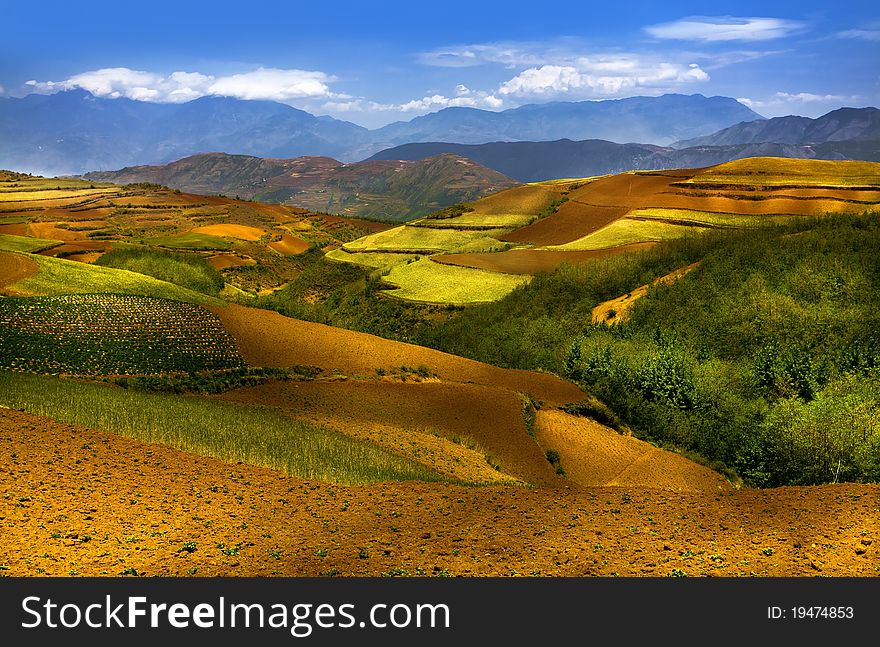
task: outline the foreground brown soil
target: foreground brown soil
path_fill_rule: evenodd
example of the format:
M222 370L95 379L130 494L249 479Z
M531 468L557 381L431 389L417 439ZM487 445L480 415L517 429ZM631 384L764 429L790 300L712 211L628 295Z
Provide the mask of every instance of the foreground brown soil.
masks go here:
M684 494L661 490L606 487L529 489L515 486L470 487L417 483L384 483L353 488L289 478L269 470L215 460L8 410L0 410L0 488L2 492L0 562L6 575L213 575L623 575L666 576L672 574L745 576L753 575L877 575L880 570L880 486L846 484L809 488L728 491L715 494Z

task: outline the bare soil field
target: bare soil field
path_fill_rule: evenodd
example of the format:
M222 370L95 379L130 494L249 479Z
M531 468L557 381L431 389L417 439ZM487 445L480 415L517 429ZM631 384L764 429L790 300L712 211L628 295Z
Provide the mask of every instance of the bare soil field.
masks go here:
M563 263L577 264L620 253L637 251L649 248L657 243L645 242L598 250L564 251L560 250L514 249L502 252L488 253L446 254L432 256L432 260L439 263L473 268L509 274L535 274L539 272L550 272Z
M517 230L499 237L502 241L543 245L563 244L587 235L622 217L629 211L629 207L585 204L581 202L570 200L562 205L555 213Z
M269 243L268 247L284 255L297 255L307 250L312 246L308 242L298 237L287 234L282 234L281 240Z
M413 432L430 435L437 434L460 445L473 444L484 465L491 459L499 471L531 484L550 485L561 481L549 464L538 444L526 432L520 397L508 390L473 384L446 383L435 381L367 380L295 382L279 382L235 390L218 397L225 400L276 407L284 413L324 425L353 436L362 436L364 430L380 426L389 432L385 435L369 434L366 438L443 472L443 465L435 464L435 454L423 453L410 437Z
M0 563L11 576L61 575L228 576L530 575L739 576L876 576L880 567L880 486L847 484L686 494L657 488L604 487L535 489L513 486L470 487L412 482L345 487L287 477L267 469L228 463L12 411L0 409L0 489L6 502L1 513L4 533L0 548Z
M574 416L557 410L537 411L536 427L538 440L544 447L556 449L562 457L561 463L571 482L584 486L616 486L639 489L654 488L683 492L699 492L710 494L730 490L732 486L719 474L672 452L660 449L631 436L625 436L592 420Z
M12 294L2 289L15 284L19 281L30 277L36 275L39 270L38 265L22 254L17 254L6 252L0 252L0 294Z
M345 375L376 375L376 368L413 367L424 365L445 381L482 384L530 394L534 398L551 405L560 405L579 400L586 396L577 387L550 374L500 368L423 347L388 340L367 334L289 318L274 312L230 304L213 310L220 318L225 328L235 339L241 355L249 365L268 367L289 367L297 364L320 367L331 372L336 370Z
M237 267L256 264L255 260L251 258L247 258L236 254L217 254L211 256L206 259L209 264L215 269L220 270L226 269L232 267Z
M230 237L248 241L255 241L260 239L266 232L265 230L255 227L237 224L218 224L216 225L209 225L193 228L191 232L223 237Z

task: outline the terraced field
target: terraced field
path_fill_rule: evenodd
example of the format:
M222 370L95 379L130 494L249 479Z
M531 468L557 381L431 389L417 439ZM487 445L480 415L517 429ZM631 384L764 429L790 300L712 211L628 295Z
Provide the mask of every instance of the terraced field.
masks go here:
M160 186L143 184L119 186L68 179L41 178L3 171L0 175L0 250L31 252L92 263L115 245L138 245L177 250L203 256L227 250L245 259L245 264L260 264L261 273L241 274L232 264L221 268L229 284L252 295L266 289L275 289L296 277L306 264L297 257L311 248L332 248L370 233L387 229L388 225L314 213L301 209L279 205L269 205L214 196L196 196L169 190Z
M198 305L141 296L105 294L77 294L45 297L7 297L0 299L0 368L41 373L61 373L79 375L139 375L228 369L243 365L235 345L215 314Z
M503 191L460 208L456 213L447 210L388 232L349 243L329 256L333 260L355 263L381 271L384 280L397 288L386 293L402 299L440 303L475 303L504 296L521 283L499 278L500 274L528 279L538 272L550 271L564 263L584 263L598 257L641 250L660 241L696 235L718 228L749 228L782 223L793 217L860 212L880 206L880 164L863 162L834 162L753 157L705 169L685 169L657 172L633 172L595 178L534 183ZM451 272L454 267L485 273ZM422 286L432 286L430 300ZM422 260L411 262L417 253Z

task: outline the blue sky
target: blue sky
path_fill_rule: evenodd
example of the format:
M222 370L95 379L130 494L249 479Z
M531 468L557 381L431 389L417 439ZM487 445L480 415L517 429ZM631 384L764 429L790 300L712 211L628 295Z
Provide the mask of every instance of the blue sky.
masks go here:
M373 127L457 104L495 110L548 101L601 99L672 92L734 96L765 116L792 114L818 116L840 106L880 106L880 4L862 1L738 2L489 2L446 0L435 2L169 2L162 0L141 3L77 2L9 3L4 7L0 56L0 95L12 96L82 87L100 96L180 103L206 94L273 100Z

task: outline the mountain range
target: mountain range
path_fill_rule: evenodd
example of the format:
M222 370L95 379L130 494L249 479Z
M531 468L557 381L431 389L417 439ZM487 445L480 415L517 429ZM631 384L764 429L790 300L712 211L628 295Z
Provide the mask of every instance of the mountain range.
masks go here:
M406 144L379 152L370 160L417 160L444 153L450 153L466 157L522 182L571 177L581 177L637 170L704 167L746 157L781 157L811 159L852 159L880 162L880 110L873 108L852 109L846 108L833 111L819 118L785 117L741 123L705 137L682 141L666 147L646 144L621 144L600 140L572 141L568 139L532 142L497 142L475 145L435 142Z
M456 155L443 154L416 161L373 161L345 164L328 157L302 157L291 159L264 159L252 156L211 153L191 156L163 166L137 166L109 172L91 172L84 176L87 180L120 184L150 182L197 194L225 194L267 202L285 203L317 211L391 221L407 220L456 203L470 201L515 185L515 181L496 171Z
M439 141L475 144L498 141L535 141L598 138L624 143L633 141L662 145L709 134L744 121L762 118L732 98L674 94L601 101L561 102L524 106L499 112L455 107L370 130L349 122L314 115L281 103L206 96L183 104L164 104L130 100L98 98L83 90L71 90L49 95L32 94L22 98L0 97L0 167L48 175L73 174L147 164L163 164L190 155L213 151L273 158L328 156L347 162L364 159L381 150L406 143Z

